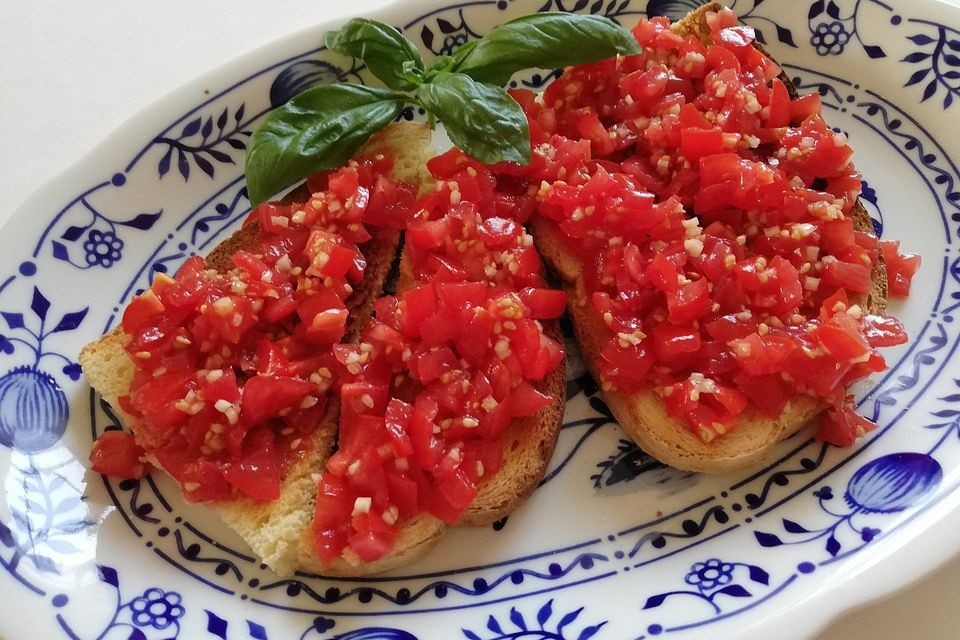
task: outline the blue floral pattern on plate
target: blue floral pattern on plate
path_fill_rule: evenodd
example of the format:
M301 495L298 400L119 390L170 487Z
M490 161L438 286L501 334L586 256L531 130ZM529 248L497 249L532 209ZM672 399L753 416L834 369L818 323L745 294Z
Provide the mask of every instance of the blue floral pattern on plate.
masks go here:
M266 112L310 85L340 80L367 81L366 69L305 39L301 55L257 61L251 76L227 75L210 86L226 86L171 120L166 113L120 157L98 166L86 188L49 203L44 223L19 227L26 241L0 263L0 463L8 475L0 518L0 588L68 638L178 639L185 638L412 640L429 638L578 640L692 634L723 619L763 615L767 603L860 554L882 553L886 537L910 525L960 485L955 469L960 458L960 385L946 377L959 341L954 315L960 307L960 218L956 145L936 130L938 110L951 108L958 89L959 17L876 0L819 0L801 3L743 0L731 4L779 58L802 91L819 91L829 117L850 134L867 177L862 198L877 228L924 252L924 285L903 310L913 341L891 358L891 370L860 391L860 409L882 427L851 451L837 451L799 436L785 443L772 463L738 478L704 478L667 469L624 439L572 349L567 413L557 453L534 502L491 528L460 534L456 546L398 574L353 580L301 574L282 579L268 572L217 524L185 506L162 478L117 482L83 475L81 464L93 435L121 427L111 409L85 388L74 356L82 344L117 323L120 307L159 274L220 241L250 211L241 176L243 142ZM511 16L538 9L604 14L627 25L644 13L676 17L702 3L694 0L480 0L397 14L395 22L432 53L444 54ZM516 86L541 87L557 74L549 69L515 78ZM857 70L869 61L885 70L867 82ZM97 296L78 294L71 285L95 283ZM139 194L163 184L162 193L145 204ZM911 224L902 214L912 206L924 210Z

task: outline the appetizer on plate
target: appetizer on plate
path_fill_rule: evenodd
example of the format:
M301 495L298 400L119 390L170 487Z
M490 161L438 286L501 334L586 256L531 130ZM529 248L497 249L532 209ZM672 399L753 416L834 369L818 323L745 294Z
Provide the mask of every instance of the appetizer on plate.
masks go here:
M122 477L141 477L156 466L175 478L188 501L207 503L272 569L285 574L298 568L336 575L366 575L408 563L430 548L449 525L486 525L509 514L536 488L551 458L563 414L565 357L556 319L568 308L581 350L621 425L646 451L672 466L702 471L732 470L762 458L776 443L825 411L818 436L843 446L872 427L851 409L847 387L886 365L876 349L906 340L902 325L883 313L887 292L905 294L919 259L898 255L896 243L880 243L857 197L861 185L845 137L823 122L818 96L801 96L728 9L708 4L672 26L665 19L642 20L631 33L604 18L548 12L514 20L428 65L399 31L361 18L326 36L331 49L360 58L387 89L341 84L311 88L273 111L250 141L246 170L253 210L245 226L206 258L191 257L173 279L162 274L125 309L120 327L84 349L79 359L91 384L115 407L129 431L107 431L90 453L94 471ZM541 94L500 88L520 68L571 66ZM455 148L434 157L429 126L395 122L410 103L441 120ZM537 248L567 289L550 290ZM279 201L267 200L306 177L306 183Z
M761 460L773 446L822 414L817 437L845 447L875 426L854 411L848 387L887 366L877 349L907 341L902 324L884 313L887 293L904 296L920 258L898 255L896 242L879 242L870 219L858 199L861 183L846 136L823 121L818 93L799 97L790 79L755 42L752 28L738 25L733 12L715 3L703 6L672 26L663 18L643 21L633 30L644 51L636 55L568 69L538 97L518 95L530 119L536 158L520 172L538 189L532 233L546 261L564 281L579 346L620 426L647 452L673 467L706 472L730 471Z

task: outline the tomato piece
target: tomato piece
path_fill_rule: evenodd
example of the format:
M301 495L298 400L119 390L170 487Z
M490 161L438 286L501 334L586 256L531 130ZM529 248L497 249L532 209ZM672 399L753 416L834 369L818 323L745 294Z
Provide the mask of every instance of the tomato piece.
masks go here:
M425 384L440 378L443 374L458 368L458 360L456 356L449 347L444 346L436 350L422 354L417 358L415 371L421 383Z
M424 221L417 221L410 224L406 231L406 237L413 247L420 249L429 249L440 246L449 235L449 228L447 220L441 220L431 221L428 220Z
M407 457L414 453L413 445L408 434L408 430L413 411L413 406L396 398L391 398L387 405L385 413L385 427L391 438L395 454L400 457Z
M239 461L227 467L223 474L226 481L248 497L258 501L268 501L277 499L280 495L281 471L281 457L274 444L273 434L264 426L249 434L242 457Z
M668 294L667 301L670 321L676 324L686 324L702 318L710 309L711 303L706 279L702 278L695 281L680 285L676 293Z
M437 285L437 292L441 303L454 310L463 311L472 307L483 306L486 299L487 285L481 282L461 282L457 283L444 283Z
M753 333L744 338L731 342L731 349L740 366L749 376L757 376L774 373L778 373L783 370L783 365L797 347L796 341L790 337L769 333L763 336Z
M699 351L702 345L700 331L689 326L662 325L653 330L653 348L660 362L668 363L677 358L684 357Z
M791 123L799 123L811 116L819 114L822 112L821 98L819 93L812 93L801 96L790 102L790 117Z
M537 319L551 319L560 317L566 308L567 294L563 291L528 287L523 289L519 293L520 300L530 311L530 317Z
M414 449L414 457L421 468L432 469L444 454L443 443L435 437L434 430L435 425L434 421L438 412L438 406L436 402L428 398L422 396L417 398L409 424L409 433Z
M856 439L875 429L877 425L856 413L852 406L844 404L840 406L828 409L821 420L820 426L815 436L817 440L824 441L839 447L850 447L855 443Z
M757 376L753 376L740 373L733 378L738 388L762 413L772 418L778 418L788 402L793 396L795 392L779 373L762 374Z
M464 470L458 467L452 471L438 478L438 488L445 501L457 512L462 513L472 502L478 492L477 488Z
M832 260L824 263L823 277L828 283L852 292L867 293L871 290L872 286L871 270L862 264L853 264L836 260Z
M357 414L365 414L382 415L385 409L388 401L388 391L385 385L373 383L368 381L347 382L340 386L341 411Z
M488 248L492 248L499 249L507 247L513 244L515 239L520 232L519 227L515 221L509 218L491 217L482 221L478 227L478 236Z
M424 285L407 290L402 294L400 310L401 332L410 337L420 337L422 322L436 311L436 302L434 289L433 285Z
M823 346L831 355L840 360L851 361L857 360L870 352L870 347L861 331L859 322L846 313L836 313L827 321L821 324L817 332L817 336Z
M179 481L187 502L198 502L227 500L233 496L232 486L226 481L223 465L210 460L201 458L189 463L177 472L171 470L162 451L157 451L156 454L163 467L168 471Z
M392 549L392 540L380 533L368 531L369 532L359 532L351 536L348 542L351 549L355 552L362 562L372 562L388 554Z
M876 315L870 314L864 316L862 320L863 330L863 335L871 348L893 346L907 342L908 338L905 328L897 319L887 315Z
M905 298L909 293L912 278L918 270L921 264L921 259L919 255L910 253L904 254L899 254L899 241L882 240L879 244L885 263L888 281L888 289L891 296Z
M148 289L142 294L134 298L125 309L121 321L121 325L125 333L132 334L140 330L165 310L164 305L152 290Z
M771 82L771 96L769 106L769 114L766 120L766 126L770 128L780 128L789 126L791 119L791 110L790 97L786 87L782 81L778 78L774 78Z
M681 151L684 156L691 161L697 161L704 157L722 153L724 148L723 133L719 128L695 128L691 127L681 130Z
M152 466L147 462L143 462L144 450L135 441L132 434L117 430L110 430L103 433L95 441L89 457L92 464L91 470L108 476L131 479L139 479L151 472Z
M528 382L522 382L514 388L510 396L509 403L509 409L512 416L517 417L522 417L532 415L552 402L552 399L539 391Z
M311 526L318 556L325 563L329 563L338 558L347 545L349 534L349 518L353 508L355 497L346 480L327 473L323 473L318 483L314 516Z
M444 306L422 321L420 328L424 346L430 347L440 345L454 340L460 336L464 329L462 322L462 310L454 310L449 307Z
M297 405L310 393L315 390L314 383L307 381L285 376L276 376L258 375L248 379L244 386L241 403L240 416L247 425L256 425L279 415L281 411L292 408Z

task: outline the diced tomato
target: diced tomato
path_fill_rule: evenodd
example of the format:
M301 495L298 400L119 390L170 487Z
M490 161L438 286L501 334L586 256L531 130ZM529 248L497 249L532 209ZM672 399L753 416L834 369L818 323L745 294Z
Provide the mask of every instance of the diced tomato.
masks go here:
M278 416L283 411L297 405L311 392L315 389L314 384L308 381L285 376L275 376L257 375L247 380L243 388L240 415L246 424L258 424L268 419Z
M401 309L400 313L401 329L405 335L412 337L420 337L422 322L436 311L436 304L434 288L432 285L425 285L407 290L401 295Z
M689 326L669 325L662 325L653 331L653 346L659 360L666 363L699 352L701 345L701 336L700 331Z
M863 334L871 348L899 345L907 342L908 336L902 324L896 319L887 315L880 316L871 314L863 317Z
M244 495L258 501L268 501L277 499L280 495L281 469L281 457L275 447L272 433L264 426L249 435L242 458L224 470L224 478Z
M904 254L899 254L899 241L882 240L879 244L884 259L888 282L888 290L891 296L898 297L906 297L909 293L911 282L921 263L920 255L910 253Z
M825 263L823 274L824 279L829 283L851 292L866 293L870 291L872 286L871 269L861 264L854 264L834 260Z
M149 289L142 294L133 299L124 311L121 325L125 333L132 334L138 331L149 323L157 316L164 311L164 307L160 299Z
M778 78L774 78L771 82L771 96L769 106L769 114L766 120L766 126L770 128L780 128L789 126L791 121L791 106L789 94L783 82Z
M846 313L836 313L827 321L820 325L817 335L824 348L834 357L843 360L853 361L858 360L870 352L870 347L866 339L861 332L860 323Z
M821 420L820 427L815 436L817 440L824 441L839 447L848 447L853 445L856 439L875 429L877 425L856 413L854 409L847 403L840 406L828 409Z
M724 148L723 133L719 128L695 128L691 127L681 130L681 152L689 161L697 161L701 158L712 155L722 153Z
M711 304L706 280L702 278L680 286L676 294L668 295L667 302L670 320L676 324L684 324L699 320L709 311Z
M790 102L790 119L792 124L800 123L810 116L821 113L822 109L821 101L819 93L811 93L802 96L797 99Z
M552 319L561 316L565 310L567 297L565 292L551 289L541 289L529 287L519 291L520 300L530 309L530 317L537 319Z
M144 450L136 443L132 434L117 430L103 432L95 441L89 457L92 464L92 470L98 473L119 478L138 479L143 477L151 471L151 465L143 460Z

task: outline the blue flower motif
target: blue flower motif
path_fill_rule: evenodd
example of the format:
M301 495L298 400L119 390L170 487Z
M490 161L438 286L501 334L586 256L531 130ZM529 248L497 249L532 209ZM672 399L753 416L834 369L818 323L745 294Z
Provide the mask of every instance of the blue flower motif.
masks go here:
M865 527L861 532L861 539L865 542L870 542L881 532L880 529L868 527Z
M121 258L124 242L111 231L102 232L94 229L89 231L87 238L83 246L87 264L91 266L98 265L108 269Z
M828 23L821 23L816 26L811 35L810 40L810 44L815 47L818 54L822 56L831 55L837 55L841 53L850 39L850 34L846 29L843 23L839 21L833 21Z
M833 498L833 493L831 487L827 486L823 486L812 494L821 500L829 500Z
M157 588L150 588L140 597L135 598L130 604L130 608L133 613L133 623L140 627L151 626L159 630L164 630L184 615L185 611L181 605L182 599L180 594L176 592L166 592Z
M467 41L467 35L463 32L458 34L453 34L447 35L444 39L442 48L440 50L440 54L445 55L451 55L456 48L466 43Z
M713 558L700 563L696 563L691 566L691 570L685 577L686 583L697 587L702 590L710 590L722 585L729 583L733 577L734 566L729 563L725 563L718 559Z
M313 620L313 629L321 633L325 632L332 628L335 624L335 620L321 616L319 616Z
M63 367L62 372L70 378L70 379L75 381L79 379L82 373L82 369L78 363L69 363Z
M942 467L936 460L927 454L910 452L889 454L868 462L851 477L845 493L845 499L851 506L868 513L893 513L901 511L920 502L936 489L943 477Z
M0 445L12 448L23 453L36 453L52 447L65 432L69 414L68 400L63 390L52 376L33 367L21 366L0 376L0 414Z

